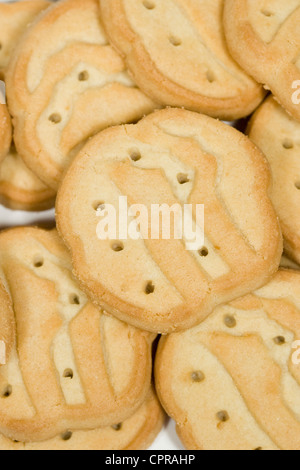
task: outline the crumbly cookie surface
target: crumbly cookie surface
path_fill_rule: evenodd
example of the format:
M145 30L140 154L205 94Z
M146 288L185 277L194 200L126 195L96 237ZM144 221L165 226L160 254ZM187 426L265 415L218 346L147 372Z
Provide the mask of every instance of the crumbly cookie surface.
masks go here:
M148 396L145 402L134 415L123 422L109 427L105 427L86 431L67 431L59 436L43 442L33 443L16 443L12 441L4 436L0 436L0 450L25 450L29 451L38 450L74 451L83 450L146 450L151 444L161 429L164 419L164 414L153 390Z
M226 38L229 50L233 57L243 68L247 72L274 94L277 101L296 119L300 121L299 89L300 77L300 0L225 0L224 15L224 25Z
M20 228L3 232L0 236L0 264L5 285L12 300L16 325L16 341L7 364L0 368L0 432L11 439L23 442L43 441L64 433L68 430L84 430L113 425L122 422L133 414L144 402L150 386L152 363L151 347L153 336L130 327L103 313L92 305L80 290L71 273L72 269L69 254L55 231L50 232L32 228Z
M272 192L271 197L276 211L279 217L284 237L285 252L295 261L300 264L300 216L299 212L300 200L300 123L287 114L281 106L276 102L274 98L269 97L257 111L250 122L248 132L250 139L260 148L267 158L270 165L273 178Z
M139 90L128 75L123 60L109 44L100 21L98 0L64 0L52 5L27 31L17 49L6 76L8 97L15 124L15 141L17 149L27 165L49 186L57 190L64 172L80 148L92 135L110 126L135 121L152 111L155 107L154 103Z
M267 286L250 295L218 308L203 324L187 332L174 334L161 340L156 359L156 383L159 396L165 409L176 421L179 435L188 449L221 450L299 450L300 436L299 404L300 390L300 356L299 352L300 338L300 272L281 270Z
M110 313L133 325L152 331L165 333L193 326L203 320L218 304L249 292L266 283L279 266L282 249L282 242L278 221L268 196L269 172L264 156L247 138L232 128L209 117L178 109L169 109L154 113L135 125L122 126L104 131L89 142L78 156L68 172L60 189L56 209L57 221L60 232L72 252L74 270L84 290ZM191 204L195 223L197 204L205 204L205 244L188 250L187 238L175 239L171 231L169 240L164 239L161 230L157 239L151 236L150 228L148 238L111 241L98 238L99 208L111 203L119 217L119 196L128 196L128 205L143 204L150 215L154 204L169 206Z

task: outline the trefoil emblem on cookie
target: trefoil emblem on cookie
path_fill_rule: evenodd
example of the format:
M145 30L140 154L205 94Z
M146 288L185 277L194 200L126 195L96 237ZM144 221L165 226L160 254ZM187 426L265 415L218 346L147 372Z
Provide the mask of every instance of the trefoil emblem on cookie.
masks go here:
M0 104L6 104L6 93L5 84L1 79L0 81Z
M183 240L188 251L200 250L205 245L204 226L204 204L196 204L195 211L195 220L193 214L193 204L187 204L182 205L178 203L172 205L164 204L151 204L150 208L144 204L138 204L128 205L128 198L120 195L119 200L118 208L111 204L99 203L96 212L96 216L101 218L96 229L97 237L101 240L137 240L142 239L161 240Z

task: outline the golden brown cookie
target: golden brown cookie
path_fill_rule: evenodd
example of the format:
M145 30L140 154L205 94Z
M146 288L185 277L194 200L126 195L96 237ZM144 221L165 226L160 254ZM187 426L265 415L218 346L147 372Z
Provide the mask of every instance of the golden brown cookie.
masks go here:
M80 148L91 136L107 127L126 122L134 122L154 109L154 103L139 90L129 77L122 59L109 44L99 19L99 7L98 0L64 0L52 5L27 31L17 49L6 76L8 99L15 126L15 143L18 151L29 167L49 186L57 190L63 174Z
M151 390L145 402L132 417L123 422L110 427L106 427L88 431L69 431L62 435L44 442L34 443L16 443L3 436L0 436L0 450L26 450L30 451L37 450L75 451L82 450L144 450L149 447L161 429L164 419L164 414L154 392Z
M300 0L225 0L224 17L224 25L226 38L229 50L233 57L243 68L250 75L267 89L272 91L277 101L296 119L300 122L300 105L299 100L300 74Z
M250 138L262 151L266 156L270 164L273 180L271 197L276 211L279 217L284 237L284 245L286 253L295 261L300 264L300 214L299 210L300 206L300 123L287 114L281 106L270 96L253 116L248 128L248 133Z
M0 165L1 163L5 157L9 149L11 141L12 131L10 118L6 105L2 104L0 104Z
M26 165L16 150L13 143L0 166L0 203L13 210L34 211L41 211L49 209L54 206L56 194L53 190L46 186Z
M0 3L0 72L5 72L5 70L8 65L13 53L15 47L26 28L44 8L50 5L50 2L43 0L25 0L23 1L19 1L12 3Z
M14 337L15 329L13 312L10 298L4 286L1 281L1 273L0 276L0 367L6 364L9 358L10 353L14 342Z
M281 270L267 286L252 294L216 309L204 323L193 329L182 333L173 334L161 340L156 359L156 382L158 394L165 409L176 421L179 435L188 449L223 450L300 450L300 273L295 271L287 271Z
M284 254L282 257L281 261L281 265L279 265L283 268L296 270L300 270L300 266L290 259Z
M42 183L40 179L30 170L26 166L16 151L14 145L11 145L11 135L6 141L5 151L3 153L3 162L0 166L0 202L7 207L11 209L33 211L38 211L48 209L53 207L55 199L55 193ZM13 3L0 3L0 72L4 73L13 53L13 51L20 38L28 26L40 12L50 4L43 0L26 0Z
M16 343L7 365L0 368L0 422L0 432L11 439L23 442L32 442L50 439L69 430L85 430L114 425L132 416L145 400L149 390L151 377L153 335L139 331L104 314L92 305L80 290L71 273L72 269L69 254L55 231L48 232L40 229L28 228L18 228L0 234L0 264L8 291L12 300L16 322Z
M72 253L74 270L84 290L103 308L124 321L147 330L164 333L191 327L200 322L219 304L245 294L266 283L278 268L282 251L282 241L278 221L268 196L269 171L264 157L248 138L229 126L206 116L179 109L167 109L152 114L135 125L121 126L104 131L89 142L77 157L66 175L59 192L56 210L59 230ZM205 228L204 244L189 246L187 233L178 240L169 232L169 239L164 239L160 224L157 239L151 235L150 224L154 204L166 204L169 209L175 204L179 204L179 211L187 204L191 204L191 221L202 231L201 220L196 221L197 204L204 204ZM142 204L149 216L145 234L136 229L140 238L136 240L130 237L115 240L99 238L98 228L102 209L105 212L105 204L112 205L118 217L125 211L119 208L120 196L128 197L128 205ZM153 216L153 229L157 225Z
M262 100L264 95L262 87L249 77L232 59L228 52L224 36L222 20L223 0L198 0L100 0L101 12L107 34L123 56L135 82L152 98L163 105L168 105L182 107L223 119L231 120L246 116L254 110Z

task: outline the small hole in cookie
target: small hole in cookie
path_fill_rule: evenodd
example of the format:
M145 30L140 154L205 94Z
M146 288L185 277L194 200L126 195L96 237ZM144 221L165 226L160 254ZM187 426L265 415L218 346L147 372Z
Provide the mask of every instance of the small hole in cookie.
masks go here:
M201 257L207 257L209 255L209 251L206 247L202 247L204 248L201 248L198 252Z
M178 38L174 36L170 36L169 39L170 42L173 46L178 47L181 45L182 45L182 41Z
M146 295L148 295L153 294L155 290L155 286L153 285L152 281L150 281L146 284L145 291Z
M55 124L56 124L60 123L62 119L61 115L57 113L54 113L49 116L49 121L50 121Z
M2 392L2 398L7 398L11 396L12 394L12 387L11 385L7 385Z
M177 175L177 177L178 183L182 185L188 183L190 181L187 174L185 174L181 173Z
M300 181L297 181L295 184L296 189L300 190Z
M61 435L62 440L64 441L68 441L72 438L73 434L71 431L67 431Z
M80 305L80 299L78 295L76 294L71 294L69 298L70 304L75 305Z
M104 202L100 202L98 201L93 204L93 209L96 211L104 211L105 209L105 204Z
M112 243L111 247L113 251L118 252L120 252L124 250L124 244L121 242L120 241Z
M2 50L2 46L3 47L1 42L0 45L0 50Z
M236 319L231 315L226 315L224 318L224 325L225 323L226 327L231 328L235 328L237 324Z
M89 79L89 75L88 71L83 71L79 73L78 78L79 81L87 81Z
M73 379L74 375L74 373L72 369L66 369L63 374L63 377L66 378Z
M214 73L210 70L208 72L207 70L206 76L209 83L213 83L215 81L215 77Z
M253 450L255 451L262 451L263 450L262 447L258 447Z
M261 10L261 12L264 16L268 17L272 17L273 15L273 13L271 11L267 10Z
M142 158L140 151L137 149L134 149L130 150L130 157L132 161L137 162Z
M112 426L112 429L116 431L120 431L122 428L122 423L118 423L118 424Z
M294 148L294 144L292 140L288 139L285 139L282 144L283 148L287 150L290 150Z
M282 336L277 336L279 337L275 337L273 341L274 341L275 344L280 346L285 344L286 342L285 338Z
M219 421L221 422L225 422L229 421L230 418L227 412L225 411L222 411L218 412L216 416Z
M44 259L42 257L38 256L34 259L34 263L33 263L35 268L41 268L44 264Z
M151 10L155 9L155 5L156 6L154 2L149 0L144 0L143 3L143 5L146 9Z
M191 378L193 382L199 383L204 381L205 379L205 374L201 371L195 371L191 373Z

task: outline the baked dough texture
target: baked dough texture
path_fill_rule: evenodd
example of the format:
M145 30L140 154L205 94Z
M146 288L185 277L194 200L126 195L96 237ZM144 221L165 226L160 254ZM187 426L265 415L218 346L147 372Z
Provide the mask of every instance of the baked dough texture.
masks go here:
M5 147L1 154L3 161L0 167L0 202L7 207L14 210L38 211L48 209L54 206L55 198L55 192L46 186L25 164L12 143L11 137L11 133L7 133ZM27 1L20 1L13 3L0 3L0 74L4 80L7 67L11 59L14 50L20 39L30 24L40 12L44 10L51 3L41 0L31 0Z
M279 217L284 239L284 244L285 252L296 262L300 265L300 213L299 209L300 205L300 123L287 114L281 106L270 96L253 116L248 128L248 133L250 138L262 151L268 159L273 177L273 181L271 197L276 211Z
M164 414L154 391L152 390L143 404L134 415L123 422L110 427L106 427L85 431L66 432L59 436L43 442L16 443L2 435L0 437L0 450L52 451L105 450L146 450L152 443L160 431L162 427L164 419Z
M272 91L277 101L296 119L300 122L300 106L298 100L299 95L300 73L300 0L225 0L224 13L224 29L229 50L233 57L244 69L248 73L268 90Z
M14 118L16 148L30 169L36 173L42 181L56 191L65 171L80 148L91 136L107 127L128 122L134 122L155 109L156 105L138 89L128 75L123 60L109 44L100 21L98 0L63 0L49 7L27 31L16 50L6 75L8 100L11 112Z
M252 294L216 309L212 315L201 325L183 333L177 333L161 339L156 358L156 384L159 397L168 414L176 420L178 433L187 448L193 450L300 450L300 352L300 272L280 270L268 285Z
M264 89L245 73L230 56L225 40L222 19L224 0L218 0L100 0L101 14L107 33L113 43L121 53L134 80L151 98L165 106L185 107L190 110L229 120L237 119L249 115L257 107L264 97Z
M137 330L101 312L82 293L72 275L72 268L69 254L55 231L46 231L34 228L19 228L3 232L0 236L0 264L5 285L12 302L16 324L16 341L7 364L0 367L0 432L8 438L22 442L35 442L44 441L74 430L88 430L120 423L132 416L144 402L150 389L152 362L152 343L154 335Z
M180 109L166 109L152 114L136 124L111 128L93 138L82 150L67 173L58 194L56 216L59 231L72 253L74 271L83 288L94 301L110 313L134 326L155 332L166 333L191 327L205 319L217 305L250 292L266 283L278 268L282 251L282 239L278 221L268 195L270 175L265 158L249 139L234 129L209 117ZM170 239L165 239L160 225L157 239L151 233L150 224L152 218L148 217L149 230L138 239L105 240L98 236L98 225L106 204L114 205L118 221L120 196L128 197L128 205L142 204L150 215L155 204L168 206L191 204L191 224L196 222L197 204L204 204L205 232L204 245L189 247L185 234L180 240L173 236L174 222L171 217ZM128 226L132 220L128 213ZM154 217L152 228L156 227Z

